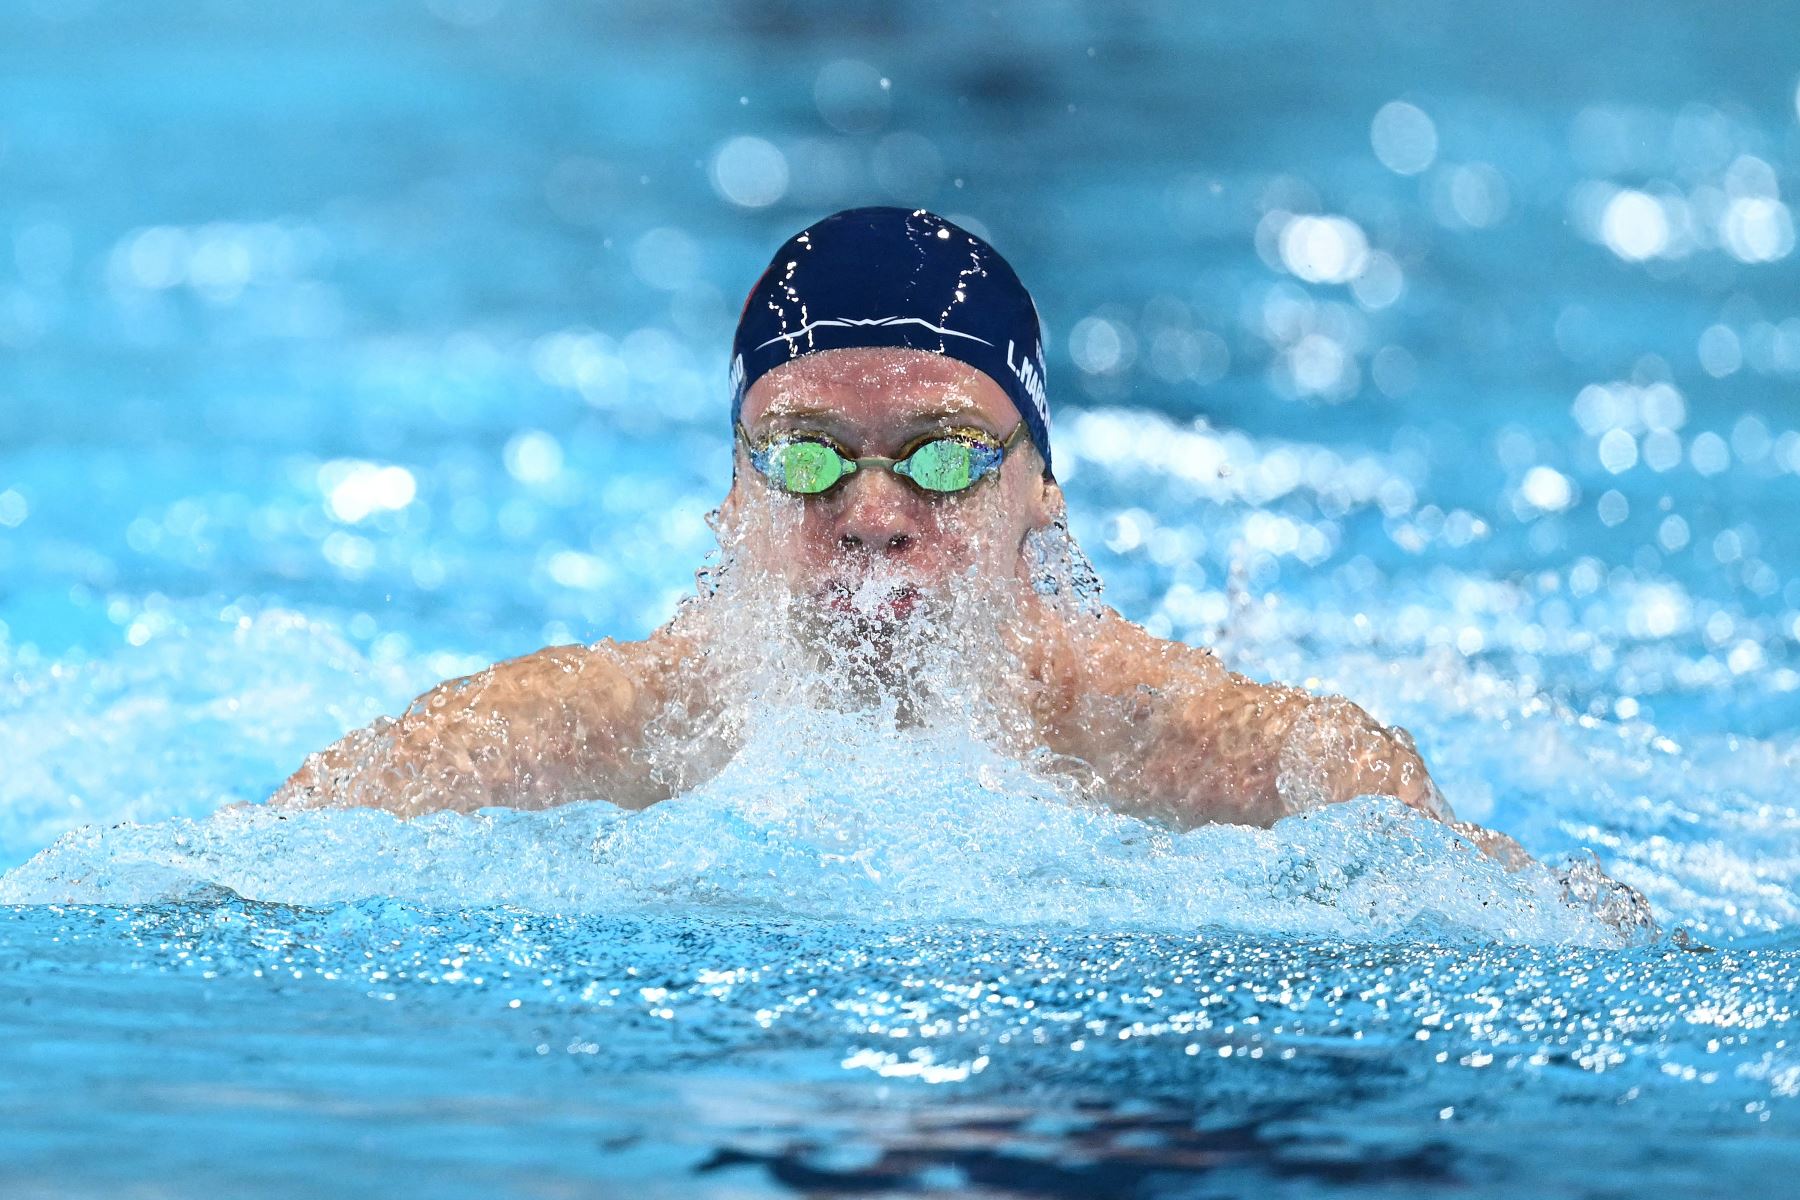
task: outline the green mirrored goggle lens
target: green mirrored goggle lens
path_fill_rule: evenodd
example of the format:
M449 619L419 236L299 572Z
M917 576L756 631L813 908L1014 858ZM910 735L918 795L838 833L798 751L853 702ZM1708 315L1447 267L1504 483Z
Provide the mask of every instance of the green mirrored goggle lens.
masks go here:
M901 464L895 464L898 472L903 465L905 475L922 488L936 492L951 492L967 489L976 479L974 449L967 443L958 439L945 438L927 442L919 447Z
M737 432L754 466L775 486L794 495L819 495L835 487L842 479L866 465L891 470L924 490L939 494L963 492L999 467L1010 445L1018 440L1025 428L1022 422L1006 442L998 442L984 434L961 431L917 443L906 457L897 461L878 456L852 458L827 439L802 436L753 446L740 425Z
M816 494L827 490L836 484L854 464L847 464L833 448L823 443L810 441L793 441L772 446L772 464L777 475L775 482L786 490L801 494Z

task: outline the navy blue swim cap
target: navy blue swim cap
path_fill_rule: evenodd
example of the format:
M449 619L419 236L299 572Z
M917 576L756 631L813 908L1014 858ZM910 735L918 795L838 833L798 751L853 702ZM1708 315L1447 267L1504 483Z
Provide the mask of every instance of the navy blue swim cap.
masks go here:
M1041 329L1035 305L1010 265L986 241L928 211L870 207L843 211L818 221L783 244L749 295L736 332L731 373L733 391L732 420L738 421L747 389L761 376L796 357L822 350L873 347L908 347L956 358L984 373L1010 395L1049 474L1048 414Z

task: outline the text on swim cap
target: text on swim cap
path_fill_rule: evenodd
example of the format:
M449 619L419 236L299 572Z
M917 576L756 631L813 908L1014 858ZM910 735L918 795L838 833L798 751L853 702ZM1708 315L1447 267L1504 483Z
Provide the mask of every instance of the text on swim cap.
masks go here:
M1046 389L1042 372L1038 364L1042 355L1041 342L1033 355L1014 358L1015 342L1009 338L1006 349L1006 364L1020 381L1045 426L1049 423Z

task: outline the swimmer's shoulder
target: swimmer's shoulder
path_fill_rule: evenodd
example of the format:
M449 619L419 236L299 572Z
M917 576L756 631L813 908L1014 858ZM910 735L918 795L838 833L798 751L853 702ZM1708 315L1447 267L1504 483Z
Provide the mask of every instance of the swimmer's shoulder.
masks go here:
M1211 648L1160 637L1109 609L1100 614L1094 640L1098 651L1093 659L1107 678L1100 686L1112 691L1127 688L1148 688L1154 691L1201 692L1224 686L1238 686L1252 681L1225 668Z
M1106 691L1133 700L1129 716L1156 735L1146 747L1141 773L1172 795L1186 791L1198 799L1191 817L1263 825L1293 811L1371 793L1389 794L1439 819L1453 819L1406 730L1384 725L1348 698L1277 682L1262 682L1227 668L1209 648L1166 640L1116 615L1102 627L1100 660L1107 664Z
M565 702L578 701L622 714L646 700L656 701L664 690L667 681L679 674L683 659L693 651L686 638L666 627L639 641L620 641L609 638L592 643L553 645L494 665L469 680L478 682L486 691Z

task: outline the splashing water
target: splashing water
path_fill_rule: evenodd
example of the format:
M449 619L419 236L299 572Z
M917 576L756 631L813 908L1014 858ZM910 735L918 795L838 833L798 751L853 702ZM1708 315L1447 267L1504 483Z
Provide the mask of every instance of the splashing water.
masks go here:
M235 809L208 818L77 831L0 879L0 903L138 904L203 896L214 888L262 902L317 906L384 896L428 907L505 905L535 912L648 913L667 905L711 905L787 916L1113 930L1197 931L1214 928L1269 934L1371 938L1417 936L1609 945L1621 938L1589 909L1571 905L1549 870L1510 875L1433 821L1387 799L1372 798L1289 819L1270 830L1218 826L1178 834L1083 803L960 733L887 729L864 715L789 710L756 722L740 754L711 782L638 814L593 801L537 812L502 810L401 820L372 810L285 813L262 808Z

